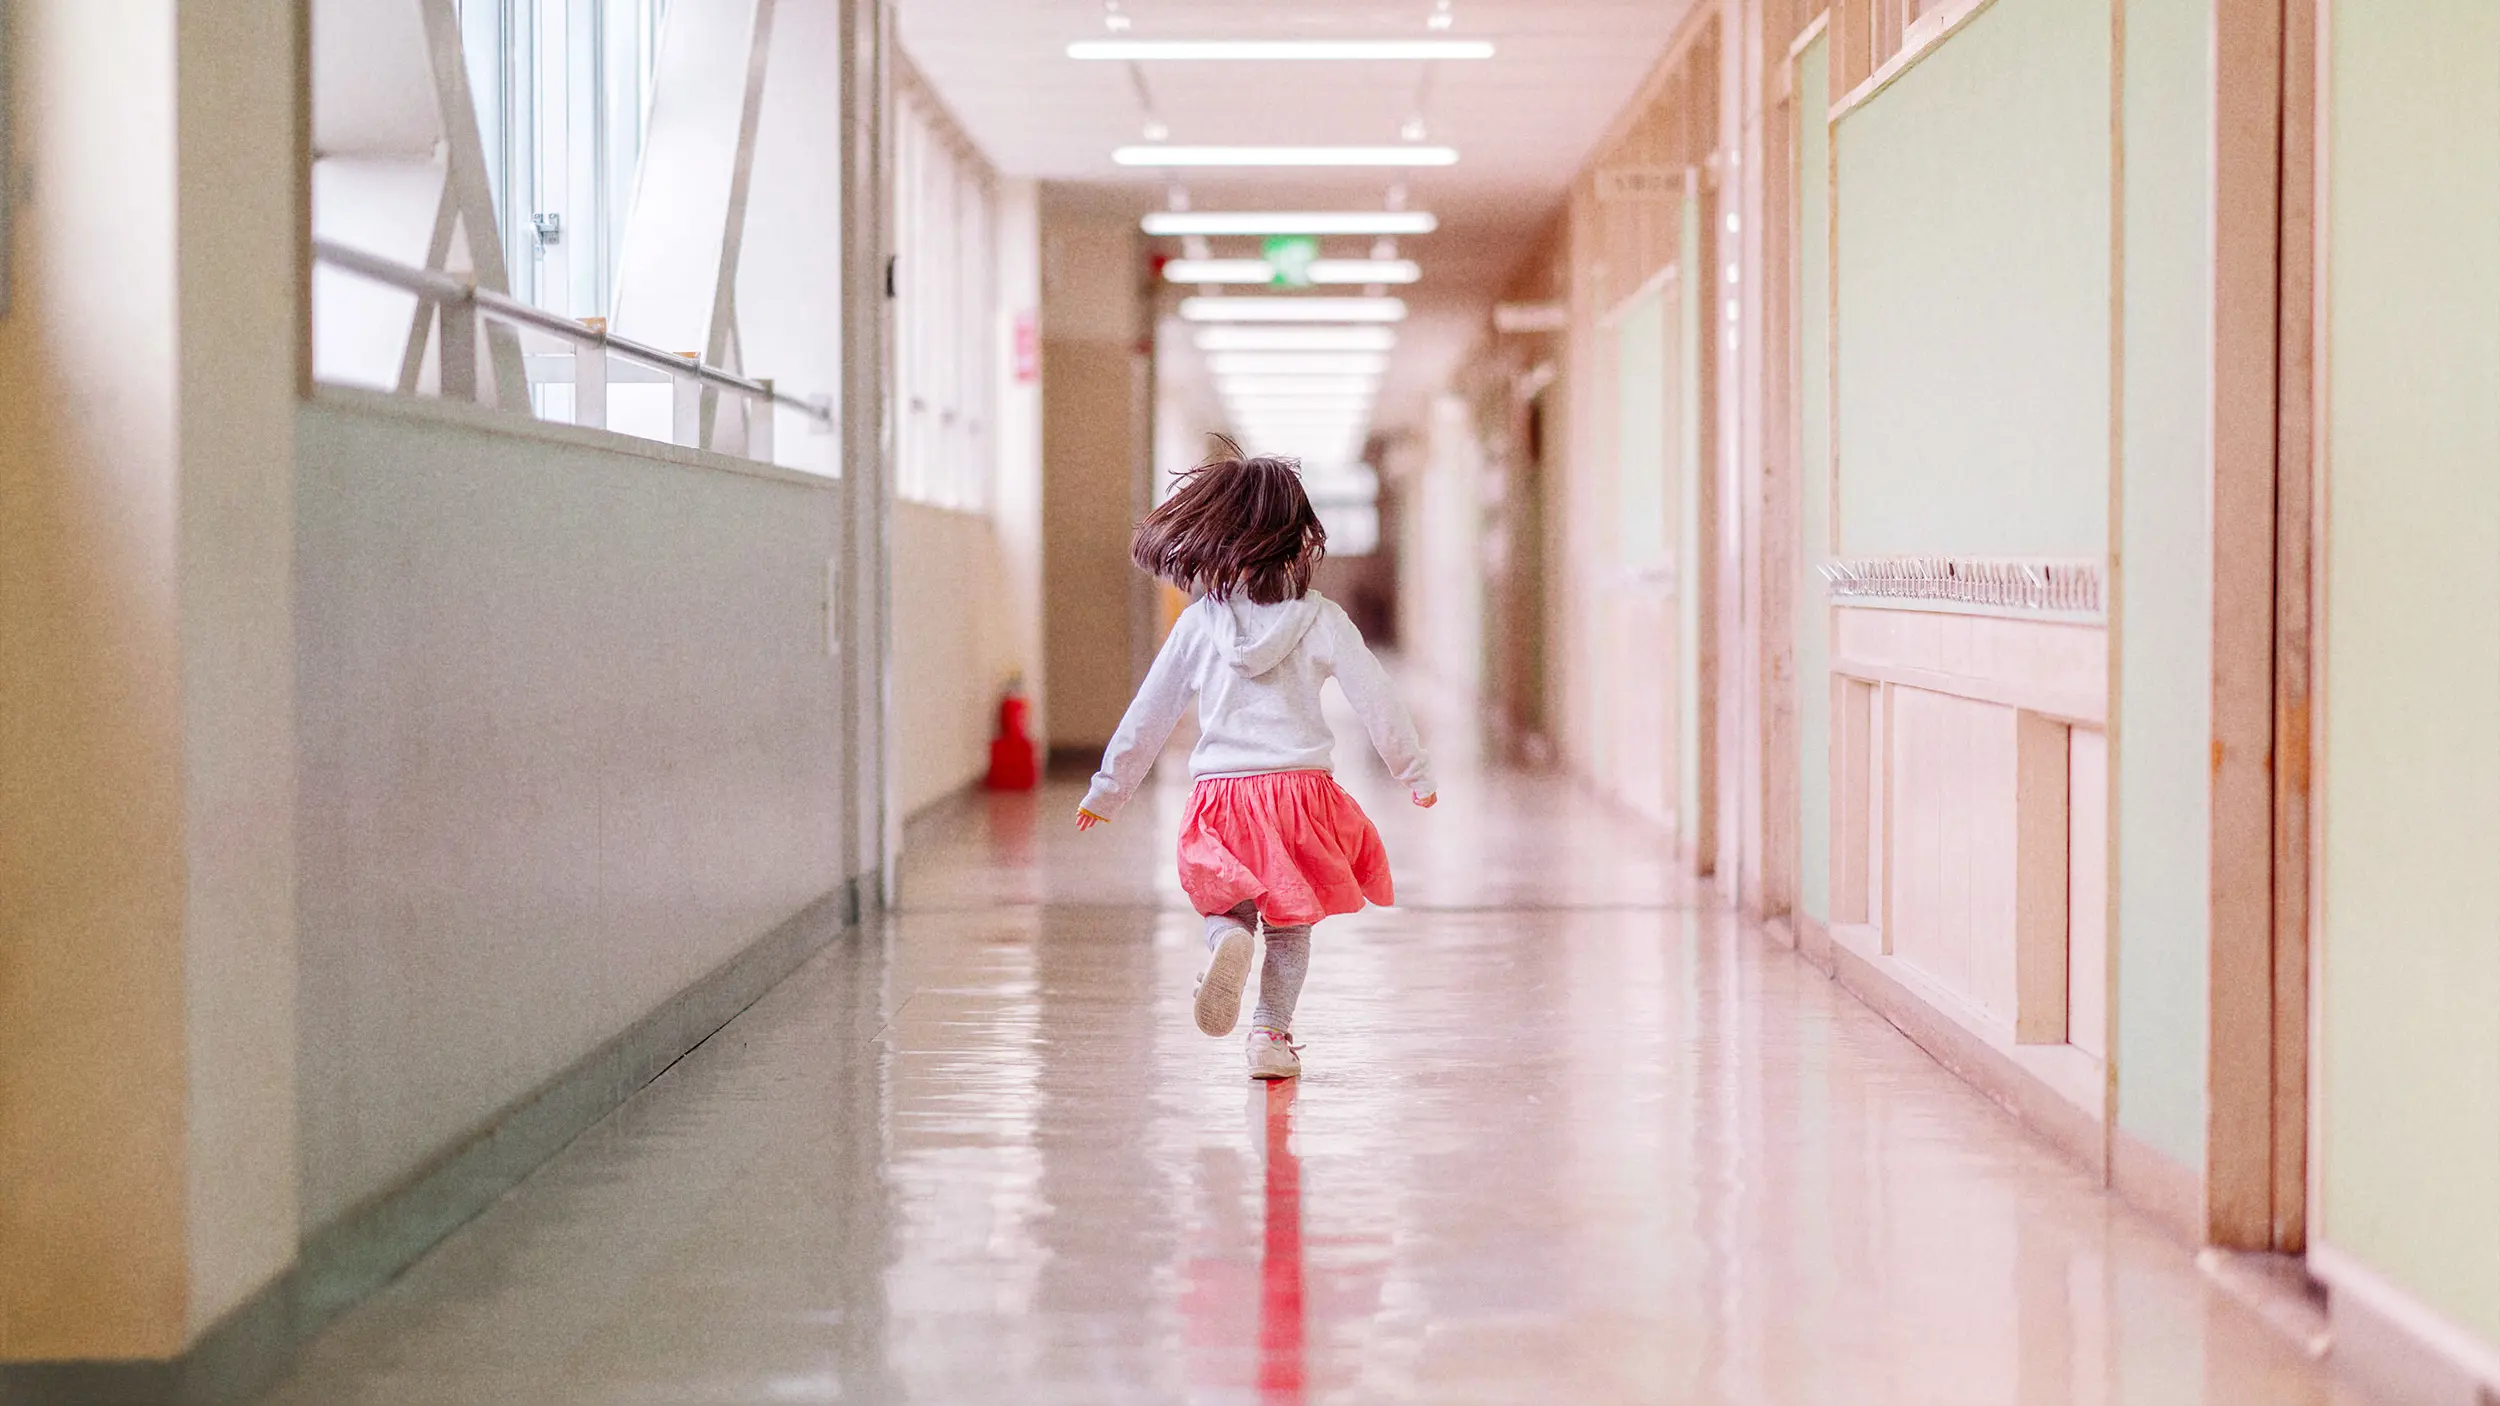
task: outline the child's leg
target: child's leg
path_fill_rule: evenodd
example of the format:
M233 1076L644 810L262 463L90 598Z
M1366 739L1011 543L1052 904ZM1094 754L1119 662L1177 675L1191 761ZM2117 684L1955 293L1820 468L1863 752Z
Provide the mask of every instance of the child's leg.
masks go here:
M1253 1028L1288 1034L1308 966L1311 925L1270 926L1265 929L1265 949L1257 1001L1252 1018Z
M1214 950L1228 933L1236 929L1247 929L1255 934L1260 923L1255 901L1245 901L1226 913L1205 915L1206 944L1210 951Z
M1237 1024L1241 994L1247 979L1255 938L1257 918L1255 904L1243 903L1229 913L1206 915L1207 964L1200 976L1193 1002L1195 1019L1201 1030L1212 1037L1229 1034Z

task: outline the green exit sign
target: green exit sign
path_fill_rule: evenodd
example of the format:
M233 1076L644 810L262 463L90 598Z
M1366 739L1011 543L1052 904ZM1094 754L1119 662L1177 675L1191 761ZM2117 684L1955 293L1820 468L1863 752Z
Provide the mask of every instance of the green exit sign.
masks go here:
M1273 283L1278 286L1301 288L1311 286L1311 266L1317 259L1319 250L1317 237L1307 235L1278 235L1266 237L1261 251L1273 274Z

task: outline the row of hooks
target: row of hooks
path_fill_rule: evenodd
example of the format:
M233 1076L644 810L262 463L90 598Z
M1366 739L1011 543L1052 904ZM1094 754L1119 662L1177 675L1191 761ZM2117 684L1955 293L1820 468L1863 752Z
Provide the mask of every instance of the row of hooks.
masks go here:
M1936 600L1970 605L2048 612L2098 614L2102 609L2101 573L2097 563L1967 559L1946 557L1904 557L1836 561L1820 567L1834 599Z

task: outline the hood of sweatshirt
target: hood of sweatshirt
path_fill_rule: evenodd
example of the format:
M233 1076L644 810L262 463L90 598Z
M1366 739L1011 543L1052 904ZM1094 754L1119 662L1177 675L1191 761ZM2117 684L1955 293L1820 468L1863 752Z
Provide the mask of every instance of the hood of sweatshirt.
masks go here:
M1226 660L1244 677L1255 678L1275 668L1291 653L1319 617L1323 601L1316 591L1300 599L1269 605L1254 604L1243 596L1215 603L1219 626L1229 625L1229 633L1221 636Z

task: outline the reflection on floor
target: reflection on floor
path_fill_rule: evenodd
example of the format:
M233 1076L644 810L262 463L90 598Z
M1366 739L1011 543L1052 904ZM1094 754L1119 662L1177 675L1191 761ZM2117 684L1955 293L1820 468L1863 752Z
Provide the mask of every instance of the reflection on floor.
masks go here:
M1237 1043L1197 1035L1186 1007L1199 942L1167 857L1182 793L1170 784L1108 829L1080 838L1066 826L1076 790L973 802L919 833L898 912L874 935L824 955L316 1344L274 1401L289 1406L456 1403L1522 1403L2350 1403L2358 1400L2202 1279L2186 1256L1818 974L1693 897L1657 836L1556 780L1452 766L1437 811L1406 808L1374 768L1347 777L1386 832L1406 905L1322 924L1300 1022L1308 1073L1297 1085L1252 1086Z

